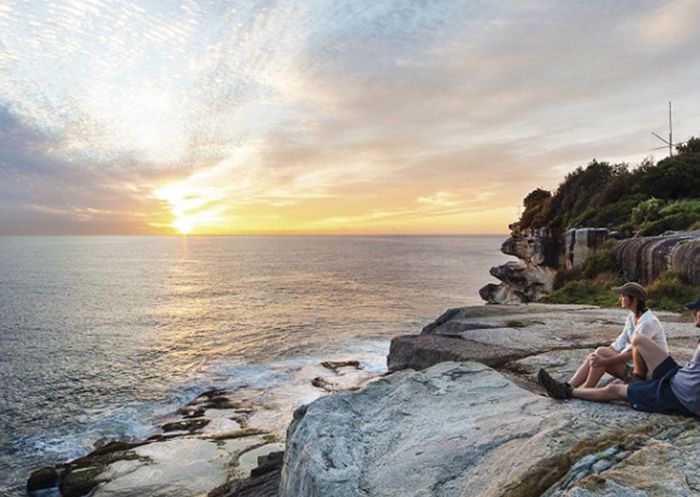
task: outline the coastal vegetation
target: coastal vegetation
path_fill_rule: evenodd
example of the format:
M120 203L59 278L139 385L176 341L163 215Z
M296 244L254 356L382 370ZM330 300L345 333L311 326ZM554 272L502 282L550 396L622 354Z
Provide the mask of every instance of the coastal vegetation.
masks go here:
M692 138L677 148L678 155L662 160L657 165L648 159L634 169L625 164L611 164L594 160L584 168L580 167L569 174L554 193L539 188L531 192L524 199L524 210L519 221L511 227L516 231L546 229L553 233L562 233L569 229L583 227L605 227L622 237L659 235L669 231L700 230L700 138ZM622 272L614 253L616 240L609 240L579 266L571 269L562 269L555 275L554 290L542 300L551 303L576 303L615 306L618 298L609 288L624 283ZM648 286L650 308L683 311L683 303L694 299L700 292L700 286L692 285L679 274L669 271L662 274Z
M638 234L645 236L657 235L669 230L686 230L697 226L700 219L700 138L692 138L684 145L677 147L678 154L655 163L651 160L646 160L636 168L630 168L628 164L613 164L593 160L585 168L580 167L569 173L554 193L539 188L529 193L524 200L524 211L514 228L518 230L548 228L554 231L586 226L606 227L627 236Z

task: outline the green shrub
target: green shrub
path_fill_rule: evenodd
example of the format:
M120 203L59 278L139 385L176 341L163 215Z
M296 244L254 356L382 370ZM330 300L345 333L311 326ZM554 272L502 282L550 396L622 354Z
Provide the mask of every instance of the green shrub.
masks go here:
M614 255L614 249L617 243L615 240L608 240L605 244L592 254L587 257L582 265L581 276L587 279L592 279L603 273L616 274L620 273L620 268Z
M646 223L641 226L639 232L640 236L654 236L662 234L667 231L683 231L687 229L697 221L698 216L688 213L680 213L672 215L666 216L659 220L651 223Z
M661 212L666 203L662 200L653 197L651 198L640 202L632 211L632 215L631 219L634 224L639 225L643 223L652 222L659 220L663 214Z
M564 304L589 304L610 307L616 306L618 301L618 295L611 291L612 286L618 286L623 283L623 280L611 274L602 274L594 279L585 279L570 281L566 283L559 289L552 292L542 300L542 302Z
M686 310L684 304L693 300L700 294L700 286L695 286L687 283L680 274L672 272L664 272L653 282L647 286L649 297L648 304L650 308L654 309L675 311L678 312Z

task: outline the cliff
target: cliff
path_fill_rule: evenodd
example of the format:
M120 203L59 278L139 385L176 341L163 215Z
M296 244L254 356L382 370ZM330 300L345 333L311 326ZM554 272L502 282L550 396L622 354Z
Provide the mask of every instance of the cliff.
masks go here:
M588 255L595 252L607 240L608 230L597 228L570 229L563 238L557 230L543 229L534 230L530 229L521 231L515 226L510 237L503 242L501 250L504 254L516 256L519 260L490 268L490 274L500 280L501 284L488 284L480 289L480 296L489 304L506 304L536 302L551 292L554 288L555 277L560 269L580 266Z
M644 237L638 237L620 241L615 250L615 256L627 279L645 284L652 282L661 274L666 271L672 271L681 274L685 280L694 285L700 285L700 230L696 231L672 233L664 236Z
M449 311L420 334L394 339L388 361L396 372L372 383L357 393L346 392L325 397L299 409L289 428L279 497L413 497L444 496L497 497L563 496L572 497L700 495L700 479L696 471L700 458L700 425L693 419L637 412L622 404L599 404L575 400L562 402L544 397L533 379L539 367L546 367L560 377L568 377L593 346L610 342L623 326L624 312L580 306L549 306L534 304L529 306L461 308ZM700 331L671 314L662 315L672 352L681 362L692 354Z
M499 285L489 284L480 289L480 296L489 303L505 304L535 302L552 292L559 271L580 267L585 264L587 258L601 249L604 243L617 235L600 228L581 228L567 231L562 243L556 236L547 230L515 232L503 243L502 252L519 258L520 260L491 268L490 274L502 281ZM700 285L700 231L673 232L651 237L635 237L617 241L613 249L616 264L614 276L621 276L627 281L637 281L645 285L652 283L661 275L669 271L679 274L684 281L691 285Z

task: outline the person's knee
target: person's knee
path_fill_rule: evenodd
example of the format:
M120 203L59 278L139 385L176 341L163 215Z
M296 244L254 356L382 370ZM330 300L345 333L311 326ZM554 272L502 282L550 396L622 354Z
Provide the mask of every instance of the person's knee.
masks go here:
M596 354L599 355L604 356L609 354L609 352L610 352L608 347L598 347L595 351Z
M631 345L634 347L639 347L649 343L652 340L648 337L643 335L634 335L631 341Z
M603 389L612 396L619 398L625 398L624 391L626 385L612 383L606 385Z

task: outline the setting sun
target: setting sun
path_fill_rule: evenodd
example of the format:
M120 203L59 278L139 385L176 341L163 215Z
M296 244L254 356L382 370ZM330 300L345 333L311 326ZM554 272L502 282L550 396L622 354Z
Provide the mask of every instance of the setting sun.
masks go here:
M179 233L184 235L191 234L194 229L194 224L192 219L185 217L181 218L177 218L172 224L172 225Z

